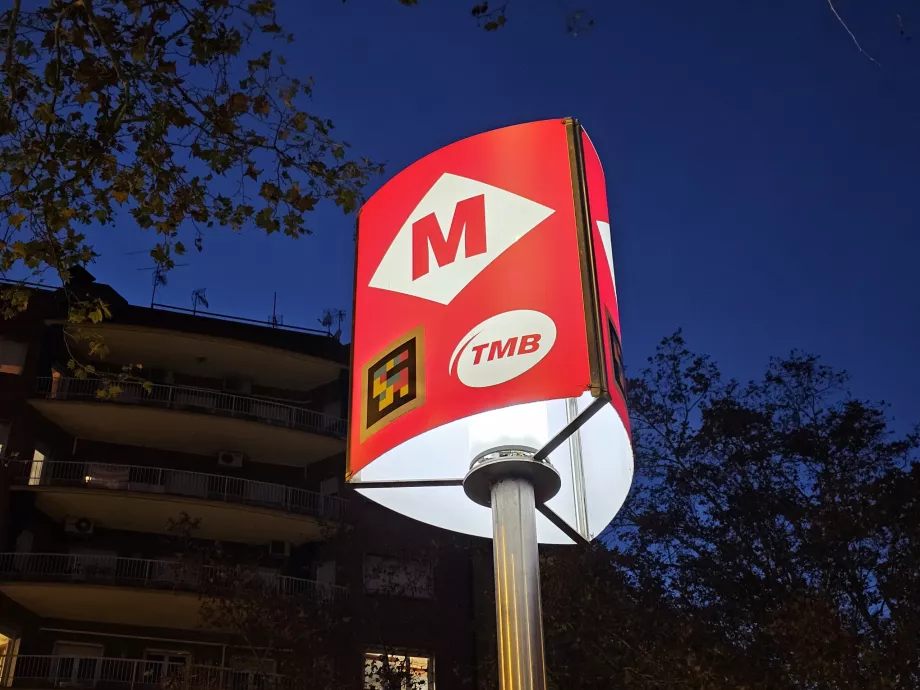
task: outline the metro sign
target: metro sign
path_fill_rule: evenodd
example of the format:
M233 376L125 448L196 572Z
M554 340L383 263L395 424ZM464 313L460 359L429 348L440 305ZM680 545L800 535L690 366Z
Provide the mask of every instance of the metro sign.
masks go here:
M489 184L450 173L444 173L425 194L400 228L369 283L371 287L414 296L447 305L490 264L528 233L554 213L553 209L521 196Z
M508 437L508 444L540 449L560 434L579 434L571 444L558 445L551 460L563 476L563 492L547 507L558 511L559 520L586 535L612 517L604 502L620 502L631 466L611 244L602 170L593 147L579 125L571 120L546 120L488 132L456 142L414 163L387 182L361 209L358 219L350 420L347 476L361 493L413 517L468 533L491 535L490 522L467 523L476 507L463 494L460 483L477 448L502 446L496 439ZM607 497L598 504L586 499L573 508L574 495L587 486ZM550 531L549 542L562 543L567 537Z

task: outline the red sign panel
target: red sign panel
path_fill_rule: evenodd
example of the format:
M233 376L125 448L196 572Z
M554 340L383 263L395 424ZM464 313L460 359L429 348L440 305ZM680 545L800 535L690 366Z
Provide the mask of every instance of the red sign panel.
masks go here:
M598 341L611 353L610 334L600 337L599 330L618 335L616 299L600 237L595 229L593 248L586 251L586 230L576 222L577 184L575 149L579 148L580 130L571 121L549 120L492 131L454 143L418 161L394 177L364 205L359 215L354 319L349 476L407 440L446 423L482 412L521 403L579 396L587 390L606 395L608 366L592 367L590 351ZM587 185L601 188L590 208L607 222L602 172L594 173L589 162ZM593 293L611 318L609 330L596 305L586 307L586 294ZM596 287L591 254L597 254L597 266L607 281Z
M620 325L613 264L612 239L604 173L597 152L587 134L582 129L581 134L583 145L585 174L590 216L590 221L598 296L601 332L606 362L607 386L612 402L628 431L630 427L626 405L626 386L620 337Z

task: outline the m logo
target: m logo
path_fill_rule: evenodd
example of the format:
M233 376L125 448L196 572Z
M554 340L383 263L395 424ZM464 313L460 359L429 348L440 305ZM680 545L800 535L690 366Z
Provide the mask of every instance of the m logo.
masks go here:
M554 210L533 201L494 186L445 172L427 192L399 230L369 283L370 287L401 293L447 305L482 271L516 242L553 214Z
M429 214L412 224L412 277L414 281L429 273L431 253L441 268L456 260L462 234L465 242L465 254L466 258L486 253L487 247L485 216L485 195L481 194L457 203L446 239L435 213Z

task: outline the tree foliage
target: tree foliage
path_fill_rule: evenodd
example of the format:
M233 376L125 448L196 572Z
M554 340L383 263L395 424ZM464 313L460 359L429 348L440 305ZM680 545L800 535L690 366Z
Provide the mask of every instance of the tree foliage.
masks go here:
M229 0L57 0L44 4L16 0L0 19L0 45L4 50L0 121L0 271L20 266L38 275L50 267L67 283L73 266L84 265L97 256L88 230L114 226L130 216L131 224L154 233L153 260L166 270L189 245L201 250L205 229L217 226L238 230L248 225L298 238L310 232L306 217L322 200L331 200L348 213L357 207L362 187L380 166L347 156L347 144L334 137L332 123L305 106L313 88L310 77L289 75L278 47L293 39L279 25L273 0L240 3Z
M850 396L845 375L800 352L771 362L762 378L745 386L724 378L710 358L690 353L679 333L665 339L640 376L630 382L630 404L637 469L633 492L604 537L607 547L553 551L544 560L544 588L549 672L558 688L732 688L765 689L914 688L920 686L920 573L920 470L917 434L895 435L883 407Z

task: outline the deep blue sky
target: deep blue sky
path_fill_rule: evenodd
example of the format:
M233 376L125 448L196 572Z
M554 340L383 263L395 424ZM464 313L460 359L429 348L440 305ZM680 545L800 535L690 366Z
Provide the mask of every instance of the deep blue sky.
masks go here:
M468 15L472 0L424 0L409 9L392 0L279 0L283 25L299 39L285 50L290 63L316 79L314 111L335 121L339 136L350 141L356 153L388 162L388 176L436 148L479 131L530 120L572 115L584 122L604 162L608 182L626 362L635 372L660 338L681 325L692 347L713 354L727 373L745 379L760 373L767 358L795 347L821 354L829 364L850 369L857 395L889 401L900 426L920 419L917 315L920 309L915 266L920 244L920 35L910 44L898 37L897 3L886 0L835 0L838 8L881 68L860 55L823 0L585 0L539 0L511 5L508 26L495 34L481 31ZM191 290L206 286L212 310L265 318L275 290L286 322L312 326L324 307L350 308L354 219L329 208L313 217L314 236L297 241L255 233L213 233L204 252L176 271L157 300L189 307ZM149 246L148 237L122 229L98 244L103 255L92 271L138 304L149 301L148 257L128 252ZM598 26L576 39L565 32L565 10L588 6Z

